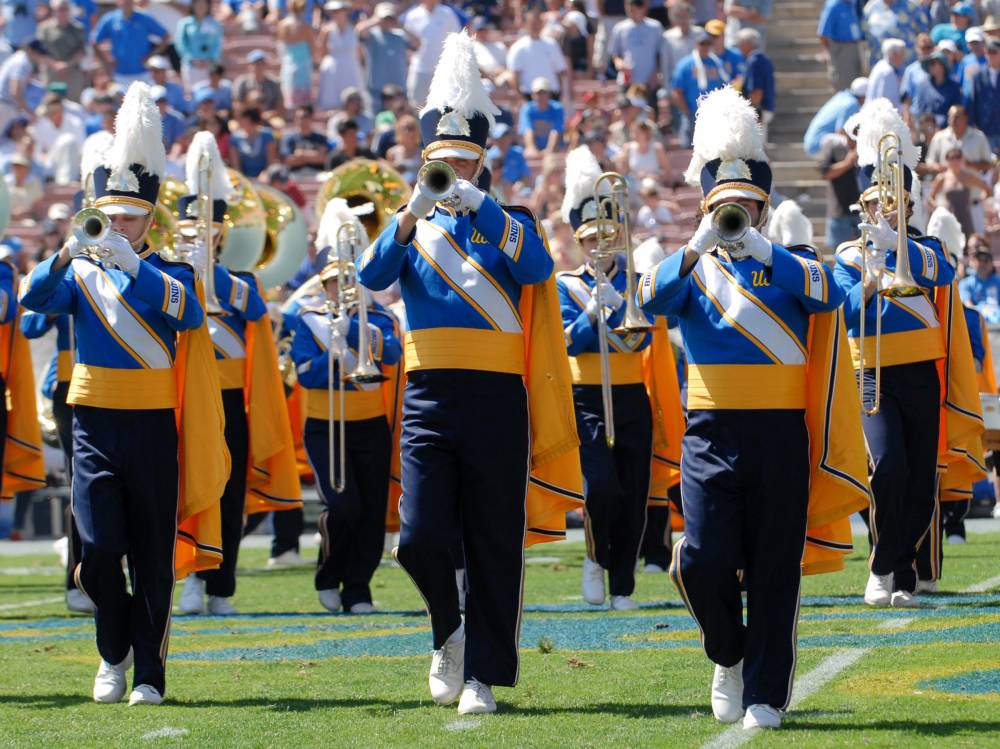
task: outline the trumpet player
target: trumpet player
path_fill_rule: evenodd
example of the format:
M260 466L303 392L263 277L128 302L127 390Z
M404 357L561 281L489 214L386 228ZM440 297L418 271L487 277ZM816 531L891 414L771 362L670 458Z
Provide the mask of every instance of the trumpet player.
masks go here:
M95 604L96 641L101 658L92 693L96 703L115 703L126 697L128 669L135 665L129 705L157 705L163 702L170 613L176 566L181 573L220 562L217 502L228 473L228 459L222 439L222 412L203 311L195 290L193 269L184 264L167 262L149 250L146 239L165 161L159 112L144 83L131 85L117 115L114 142L93 177L96 212L88 214L58 253L37 266L21 285L21 302L25 307L44 314L72 314L77 353L66 401L73 406L73 510L84 547L75 580ZM128 555L132 588L127 587L120 560ZM183 346L185 357L175 359Z
M908 129L893 106L885 99L874 99L862 111L857 135L859 167L864 188L860 197L862 239L838 247L834 281L846 297L845 314L864 413L863 423L871 470L871 501L868 521L871 534L870 574L863 598L871 606L916 607L916 554L930 526L934 509L939 465L982 463L982 448L965 443L982 425L969 343L963 315L952 314L954 270L937 238L922 236L907 224L915 202L911 196L918 153ZM943 419L948 423L947 450L939 456L939 429ZM944 359L949 381L941 381L939 362ZM963 382L970 383L971 400L965 398ZM970 457L961 459L956 448Z
M299 315L290 354L296 366L297 377L306 394L305 446L325 507L318 522L322 540L314 583L321 605L329 611L365 614L374 612L370 583L382 557L388 496L392 438L389 426L394 390L377 381L366 383L351 377L364 353L361 344L367 345L374 365L397 365L403 352L394 316L375 304L353 280L353 258L340 246L340 257L326 265L319 275L327 298L325 306L304 306ZM342 225L349 223L361 241L354 248L359 254L368 241L362 225L340 198L327 203L319 233L335 243ZM362 342L359 304L368 304L366 334ZM343 411L339 398L343 394Z
M721 723L743 722L744 728L778 728L790 698L796 660L796 640L801 574L839 570L850 547L849 514L864 505L867 495L860 423L846 359L837 355L844 328L838 309L844 298L815 249L804 245L786 248L768 241L760 232L767 216L772 178L756 113L732 87L723 87L701 99L694 130L694 152L685 179L702 187L704 217L688 245L642 276L637 299L647 313L678 317L688 363L687 428L682 441L681 482L685 532L674 548L670 575L700 629L706 655L716 664L711 689L712 712ZM741 582L747 594L747 614L744 622ZM815 518L825 515L831 526L819 527Z
M514 686L519 674L518 639L522 597L524 544L563 537L565 509L578 503L578 494L549 493L532 503L528 465L549 457L547 469L579 472L568 369L552 273L553 264L537 221L527 209L500 205L475 184L482 175L487 137L498 111L484 90L469 37L465 33L448 35L421 118L424 165L410 201L362 256L358 278L366 287L380 291L398 279L408 318L404 360L408 378L403 397L401 532L396 557L426 600L433 632L433 653L429 682L432 699L445 706L459 700L458 713L495 712L493 685ZM464 549L467 589L464 623L460 613L452 549L458 538Z

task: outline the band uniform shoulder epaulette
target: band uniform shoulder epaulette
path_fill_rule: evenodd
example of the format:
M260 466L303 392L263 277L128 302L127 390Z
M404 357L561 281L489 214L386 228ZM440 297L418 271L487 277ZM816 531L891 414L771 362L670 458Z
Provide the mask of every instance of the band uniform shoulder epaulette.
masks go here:
M156 252L155 255L166 265L183 267L197 273L197 270L192 263L186 260L171 259L165 258L161 252Z
M570 270L560 271L556 273L556 277L565 276L582 276L586 270L587 266L586 264L581 264L580 266L574 269Z
M823 254L815 247L808 244L796 244L787 246L786 249L790 252L798 253L809 256L813 259L823 261Z
M501 204L502 208L509 213L520 213L525 215L533 222L537 222L537 219L532 210L527 207L519 205L511 205Z
M854 239L842 243L837 246L835 253L837 255L850 250L860 250L861 246L861 239Z

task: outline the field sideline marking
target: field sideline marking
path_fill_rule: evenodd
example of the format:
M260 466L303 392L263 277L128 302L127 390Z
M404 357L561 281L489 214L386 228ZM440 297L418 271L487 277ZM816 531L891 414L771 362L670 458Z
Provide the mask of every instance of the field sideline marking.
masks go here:
M23 602L14 604L6 604L0 605L0 611L7 611L38 606L46 605L63 601L65 598L61 597L56 597Z
M981 582L971 585L961 592L965 593L981 593L986 592L995 587L1000 586L1000 575L996 576Z

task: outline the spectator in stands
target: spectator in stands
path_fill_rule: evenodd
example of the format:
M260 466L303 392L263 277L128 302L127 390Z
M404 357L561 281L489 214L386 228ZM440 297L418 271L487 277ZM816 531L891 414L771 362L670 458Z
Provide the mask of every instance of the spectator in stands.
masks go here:
M596 0L597 27L593 52L593 68L599 80L604 80L607 76L611 54L610 49L612 32L615 26L626 18L626 0ZM508 68L512 67L508 60Z
M986 36L981 28L974 27L967 30L965 36L966 43L970 51L959 61L955 77L962 87L963 95L967 95L971 88L971 82L976 72L987 64L986 45Z
M443 49L444 41L448 34L460 31L464 23L456 11L438 0L421 0L418 4L409 9L402 18L402 26L414 39L419 40L419 46L411 58L407 81L408 99L417 106L422 106L425 101L432 76Z
M211 98L217 111L226 116L232 111L232 83L224 77L226 68L221 64L215 64L209 70L209 75L207 80L195 85L191 99L191 108L196 108L199 102L206 98Z
M737 36L738 49L745 59L742 93L759 113L765 140L767 143L768 126L774 117L775 107L775 73L773 63L760 47L760 32L754 28L743 29Z
M772 11L773 0L725 0L723 7L726 23L725 44L729 47L735 47L737 43L737 33L744 28L753 28L759 31L761 36L761 50L765 46L764 41L766 37L766 27Z
M84 124L78 117L65 111L62 97L54 93L49 93L44 98L37 112L38 116L28 129L34 144L33 161L41 167L44 173L58 184L63 185L69 184L79 179L79 166L81 151L85 137Z
M925 67L925 63L935 51L935 45L929 34L923 33L916 38L916 59L908 64L904 69L900 82L900 94L903 117L907 122L911 122L909 108L918 86L922 81L929 77Z
M30 123L27 117L22 115L17 115L9 121L0 136L0 166L5 166L18 150L19 143L27 134L27 129Z
M859 236L857 216L852 213L851 206L858 201L859 194L856 142L841 127L834 133L824 138L819 154L819 169L823 179L827 182L826 197L826 244L832 250L837 248L841 243L855 239Z
M692 14L692 7L687 1L680 1L669 5L670 13L671 27L664 32L664 38L671 47L673 60L677 62L694 52L696 31L691 22ZM669 84L670 79L664 79L664 85Z
M419 124L416 118L410 114L406 114L395 121L394 134L395 144L389 148L386 154L386 160L400 173L407 184L414 184L417 174L423 162Z
M805 152L815 158L820 151L824 137L842 130L847 120L861 108L867 96L868 80L862 77L854 80L849 88L836 93L817 111L806 130L803 143Z
M862 74L862 34L857 3L853 0L827 0L820 17L817 32L820 42L826 52L828 77L836 91L846 88L850 82Z
M87 39L82 25L72 17L69 0L53 0L51 4L52 15L38 26L37 38L43 43L49 57L44 78L46 84L61 82L66 85L66 97L77 102L87 82L86 74L81 68L81 64L87 53Z
M167 151L166 168L165 175L182 180L186 180L186 162L187 152L194 135L198 131L191 127L186 127L184 131L175 139L171 148Z
M981 68L973 77L967 99L967 105L971 124L981 130L986 136L994 154L1000 154L1000 39L992 38L987 42L987 65Z
M665 179L672 169L663 144L657 139L653 123L644 117L636 120L631 127L631 138L616 158L618 171L629 177L636 183L648 177Z
M367 143L374 129L373 119L364 110L364 99L359 89L350 87L343 91L343 96L341 104L341 110L337 112L328 120L327 129L327 136L330 141L335 141L337 137L339 124L344 121L349 120L353 121L358 131L358 137L362 143Z
M991 187L976 172L966 166L960 144L952 144L945 153L946 168L934 178L927 199L927 205L931 208L941 204L954 214L967 237L976 232L972 216L973 203L979 194L990 195Z
M382 89L381 96L383 107L376 117L375 123L376 131L372 150L376 153L378 158L384 158L389 148L395 145L395 123L404 116L412 113L404 89L395 84L389 84ZM383 127L380 123L386 123Z
M532 95L531 88L536 80L540 77L547 79L550 92L557 100L564 89L568 94L570 74L566 60L558 44L552 40L540 36L543 25L540 9L533 7L526 12L526 25L527 35L522 35L510 47L507 57L507 69L513 73L517 89L529 100Z
M726 82L731 84L738 88L742 85L742 79L744 72L744 58L735 48L727 46L726 27L725 22L719 19L713 19L706 23L704 28L711 35L713 40L711 52L722 64L722 69Z
M863 21L868 47L869 65L874 66L883 54L881 46L884 39L893 38L902 40L907 51L914 49L917 35L928 30L929 26L927 11L918 0L870 0L864 6ZM911 55L908 51L907 62Z
M697 31L695 52L682 59L677 65L671 85L673 90L673 101L681 116L681 121L678 135L683 147L690 148L695 114L699 97L710 91L725 85L726 81L722 63L711 52L714 37L703 29Z
M657 89L660 70L659 64L665 44L663 37L664 29L659 22L647 17L648 6L646 0L628 0L626 8L629 17L616 24L612 31L609 51L613 65L618 74L619 85L624 89L633 84L643 85L654 94Z
M471 21L470 28L471 36L474 41L474 49L478 65L483 76L490 79L494 79L506 70L506 62L508 50L505 44L500 40L499 35L490 24L489 20L479 15Z
M301 104L310 103L312 98L313 48L315 41L315 35L310 24L305 18L307 0L288 0L288 15L279 22L277 29L278 48L281 55L281 86L284 97L284 105L286 109L292 109Z
M312 177L324 169L329 152L328 140L324 134L315 131L313 120L313 107L307 103L296 107L294 118L294 127L286 130L282 135L279 150L282 161L296 177Z
M650 111L644 87L633 86L625 94L617 99L617 107L610 125L606 126L607 132L606 136L607 142L617 149L622 149L632 136L632 126L638 119L649 117ZM590 133L605 128L603 123L590 122L585 122L584 125Z
M588 14L587 6L584 0L569 0L569 9L563 19L565 34L563 45L563 49L572 71L587 79L592 79L596 78L593 66L594 44L598 24L597 20Z
M42 197L42 188L41 179L34 173L31 159L20 153L16 153L7 165L7 171L5 178L10 197L11 217L16 220L34 217L35 206Z
M939 127L943 127L947 120L947 113L951 107L962 102L962 96L960 86L948 76L948 62L943 54L936 52L924 62L928 77L918 82L910 107L911 116L918 116L926 112L934 114Z
M211 0L191 0L188 15L179 21L175 30L175 37L174 47L180 59L182 80L187 91L192 91L198 84L208 81L213 67L220 63L222 56L223 29L217 20L213 18Z
M636 217L636 230L638 234L644 235L657 234L660 229L674 223L674 212L680 209L676 204L662 199L657 179L651 176L642 178L639 187L639 193L641 204Z
M0 5L0 18L3 22L3 38L12 50L17 50L32 39L36 37L39 8L48 5L44 0L1 0Z
M284 193L302 210L306 207L307 201L296 182L292 178L288 169L280 163L276 163L267 168L261 176L262 182Z
M70 224L73 214L68 204L64 203L52 203L47 210L47 219L55 223L57 229L60 233L61 237L66 237L70 229Z
M907 52L906 43L899 39L889 38L882 41L882 58L872 67L868 80L868 96L873 99L878 98L886 98L898 108L901 103L900 83Z
M230 137L229 165L250 178L255 178L278 159L277 144L270 128L264 127L261 111L249 107L238 116L239 129Z
M564 112L561 104L554 100L553 92L547 78L539 75L531 85L531 100L520 108L518 131L525 144L525 152L530 156L535 156L541 151L554 151L560 147L564 130Z
M40 88L31 81L45 65L47 51L41 41L33 39L22 48L8 57L0 65L0 129L4 128L11 118L20 113L32 119L34 106L38 104L40 99Z
M151 16L134 9L135 0L117 0L118 9L107 13L100 19L93 33L92 39L96 56L113 77L116 83L125 88L132 82L138 80L148 80L144 62L152 55L159 54L167 49L171 42L170 34Z
M148 70L151 85L164 87L170 107L183 115L188 115L192 111L185 92L184 86L174 81L169 80L169 75L172 70L170 62L165 56L156 55L149 58L146 64Z
M993 258L987 247L978 244L972 255L972 264L975 272L964 277L958 283L959 292L962 302L970 307L974 307L984 316L988 323L995 324L1000 322L1000 280L995 271ZM973 242L971 238L968 243L971 251Z
M168 151L176 141L187 129L186 121L183 115L171 106L168 91L162 86L158 85L152 87L150 91L151 98L157 105L160 111L164 144Z
M950 10L950 23L940 24L933 27L931 31L931 38L937 44L946 39L952 40L963 54L969 51L965 38L965 33L972 25L976 13L970 3L961 2L952 6Z
M516 135L513 129L503 123L496 125L492 133L493 143L487 153L487 160L493 176L494 185L509 199L527 183L531 176L531 171L525 158L524 151L516 142Z
M360 87L362 83L362 73L359 55L359 35L369 28L379 28L384 19L378 17L378 12L395 14L394 8L382 9L380 4L376 9L376 14L358 24L357 32L351 22L349 15L350 4L344 0L331 0L323 6L329 17L320 30L317 46L323 54L320 64L316 106L321 110L331 110L340 104L343 90L348 87ZM376 70L383 65L393 66L393 56L388 55L384 58L368 56ZM392 50L391 55L403 51L405 63L405 45Z
M565 191L563 165L554 155L550 154L543 159L541 170L537 178L531 195L528 201L528 207L538 216L546 216L560 209Z
M938 131L933 137L927 150L926 163L930 172L938 175L948 168L946 154L956 146L961 150L967 167L978 174L984 181L988 181L988 174L993 165L993 157L988 140L982 131L969 125L969 118L964 106L954 105L948 111L947 118L948 126ZM971 221L976 233L985 233L984 201L989 197L989 193L974 189L971 194Z
M961 79L957 72L958 65L963 58L963 54L953 40L947 39L942 41L937 45L936 52L943 54L945 57L948 69L948 76L957 83L961 85Z
M249 72L238 77L234 84L232 93L234 104L243 107L248 107L252 94L257 94L261 109L265 113L277 112L281 107L283 99L280 85L277 80L267 74L267 57L263 50L257 49L250 52L245 60L252 67Z
M369 96L372 101L373 111L378 112L389 108L383 100L382 93L389 85L404 92L407 84L407 52L420 48L420 41L399 25L395 3L389 2L380 2L375 7L373 16L357 25L357 34L363 45L367 61L366 84Z
M371 159L375 158L373 153L363 145L359 131L358 123L352 119L346 119L337 124L337 133L340 145L330 153L327 163L327 169L334 169L352 159L359 158Z

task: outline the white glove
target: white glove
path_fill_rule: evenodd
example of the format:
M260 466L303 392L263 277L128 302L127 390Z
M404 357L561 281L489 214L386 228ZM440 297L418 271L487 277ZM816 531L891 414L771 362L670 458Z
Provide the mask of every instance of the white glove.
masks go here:
M463 213L475 212L479 210L485 197L485 193L468 180L460 179L456 181L454 194L458 206L458 210Z
M187 253L188 260L191 266L200 271L206 267L205 245L201 241L182 246Z
M84 255L86 249L85 245L81 244L75 235L71 235L65 244L68 252L71 259Z
M625 301L623 296L614 288L610 282L604 282L599 285L599 293L596 285L591 298L595 299L599 296L603 304L615 311L621 308Z
M772 262L772 258L773 250L771 242L756 229L752 227L747 230L741 241L745 249L749 255L766 266L770 266Z
M891 226L888 221L880 212L875 215L876 223L859 223L859 229L863 232L867 232L869 239L874 247L881 250L889 250L895 248L897 240L897 233Z
M419 182L413 189L407 209L409 212L418 218L425 218L434 210L436 203L436 199L423 193Z
M712 214L706 214L702 219L695 233L690 241L687 245L687 249L693 251L699 255L703 255L717 245L719 240L718 236L712 224Z
M124 236L112 231L103 242L103 248L109 251L107 263L116 266L134 278L137 276L141 261L129 242Z
M340 315L334 317L331 324L331 328L334 336L338 337L345 338L350 330L351 320L348 315Z
M869 253L866 259L867 271L867 276L864 280L866 284L870 282L874 282L878 280L880 273L885 270L885 253L883 252L870 250L866 248L862 251Z

